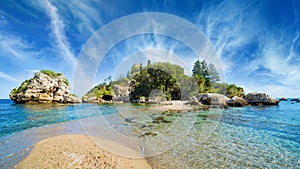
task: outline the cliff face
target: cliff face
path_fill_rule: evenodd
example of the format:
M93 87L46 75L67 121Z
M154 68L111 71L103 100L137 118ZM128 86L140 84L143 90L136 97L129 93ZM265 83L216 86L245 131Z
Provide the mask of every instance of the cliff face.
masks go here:
M43 71L35 73L35 74L33 78L25 81L18 87L12 90L9 95L12 100L17 103L50 103L54 102L59 103L68 103L81 102L81 100L77 98L70 94L69 82L68 81L62 74L53 72L54 71Z

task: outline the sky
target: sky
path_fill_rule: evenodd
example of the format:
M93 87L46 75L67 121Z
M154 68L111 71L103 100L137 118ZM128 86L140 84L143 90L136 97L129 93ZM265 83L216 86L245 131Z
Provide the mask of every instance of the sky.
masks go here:
M139 13L147 13L151 12L167 14L185 21L195 26L207 40L199 40L199 46L205 46L204 41L210 41L206 45L211 45L215 51L218 71L224 76L223 81L227 83L234 83L244 88L246 92L265 92L274 97L300 97L300 1L282 0L247 0L243 1L237 0L216 0L212 1L202 0L184 0L180 1L172 0L74 0L70 1L52 0L0 0L0 98L8 98L9 93L13 88L18 86L26 79L33 77L34 72L43 69L49 69L62 73L72 82L78 65L78 61L89 41L97 34L122 18ZM146 21L153 27L153 32L126 37L116 43L104 56L97 68L93 86L111 75L116 79L122 72L126 75L128 65L136 62L146 64L147 57L157 61L162 61L166 60L165 54L169 54L171 60L175 60L183 65L187 74L191 73L193 63L200 57L190 46L171 36L156 34L161 30L168 30L167 24L157 22L154 18ZM99 41L98 47L105 46L121 32L127 32L129 27L142 30L146 27L137 22L130 25L120 24L109 32L107 41ZM194 33L184 29L179 25L177 31L181 35Z

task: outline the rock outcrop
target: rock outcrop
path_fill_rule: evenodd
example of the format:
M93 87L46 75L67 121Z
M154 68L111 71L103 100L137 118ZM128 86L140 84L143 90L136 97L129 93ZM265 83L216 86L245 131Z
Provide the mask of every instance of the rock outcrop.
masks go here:
M249 104L254 105L278 105L279 101L274 98L272 98L266 94L264 93L248 93L244 98Z
M228 99L228 104L229 106L240 107L247 106L248 104L248 103L244 98L236 96L232 97L229 101Z
M113 85L113 88L112 86L114 93L115 97L128 96L129 96L130 91L129 90L129 86L117 85Z
M130 97L129 95L130 91L129 86L118 85L114 85L113 87L114 95L113 101L116 102L123 102L127 103L130 102Z
M227 108L228 106L229 97L228 99L225 95L214 93L199 93L201 94L197 94L196 99L197 97L198 101L206 105L210 105L217 106L223 108Z
M288 98L283 97L279 99L279 103L281 101L288 101Z
M33 78L25 81L19 87L15 88L11 91L9 95L11 99L16 103L20 104L29 103L78 103L82 101L76 95L70 95L70 91L69 84L68 80L62 74L47 70L43 70L35 73Z

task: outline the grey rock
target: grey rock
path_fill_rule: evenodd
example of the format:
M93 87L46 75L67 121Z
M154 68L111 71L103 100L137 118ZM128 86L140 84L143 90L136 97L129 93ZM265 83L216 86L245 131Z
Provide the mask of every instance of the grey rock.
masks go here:
M228 107L228 104L229 98L224 95L215 93L199 93L201 94L197 94L196 97L198 100L198 102L200 102L206 105L211 105L221 107Z
M82 98L81 100L78 96L72 95L70 95L64 98L64 100L65 103L81 103L82 102Z
M128 96L129 96L129 92L130 94L129 90L129 86L118 85L114 85L113 88L116 99L117 97Z
M191 101L188 101L184 103L185 105L198 106L202 105L199 101L193 100L189 100Z
M96 97L97 96L94 96L90 97L83 97L82 100L83 103L101 103L101 100Z
M249 104L254 105L278 105L279 101L277 99L273 98L272 98L266 94L264 93L248 93L244 98Z
M288 98L283 97L278 100L280 101L288 101Z
M247 106L248 104L248 103L244 98L236 96L235 96L229 100L228 101L228 105L230 106L234 106L238 107Z
M128 96L118 96L120 97L116 97L112 100L115 102L125 103L129 103L130 101L130 97Z

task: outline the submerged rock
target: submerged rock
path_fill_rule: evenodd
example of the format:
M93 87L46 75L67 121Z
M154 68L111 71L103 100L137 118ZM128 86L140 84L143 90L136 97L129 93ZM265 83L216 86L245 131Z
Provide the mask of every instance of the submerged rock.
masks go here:
M173 123L170 121L165 119L165 117L161 116L155 118L154 119L152 122L153 123Z
M19 87L15 88L10 92L9 96L14 102L19 104L30 103L77 103L82 101L76 95L70 95L69 83L65 76L59 73L54 72L49 70L44 70L35 73L33 78L30 79L23 82Z
M244 98L249 104L254 105L278 105L279 101L273 98L272 98L266 94L264 93L248 93Z

